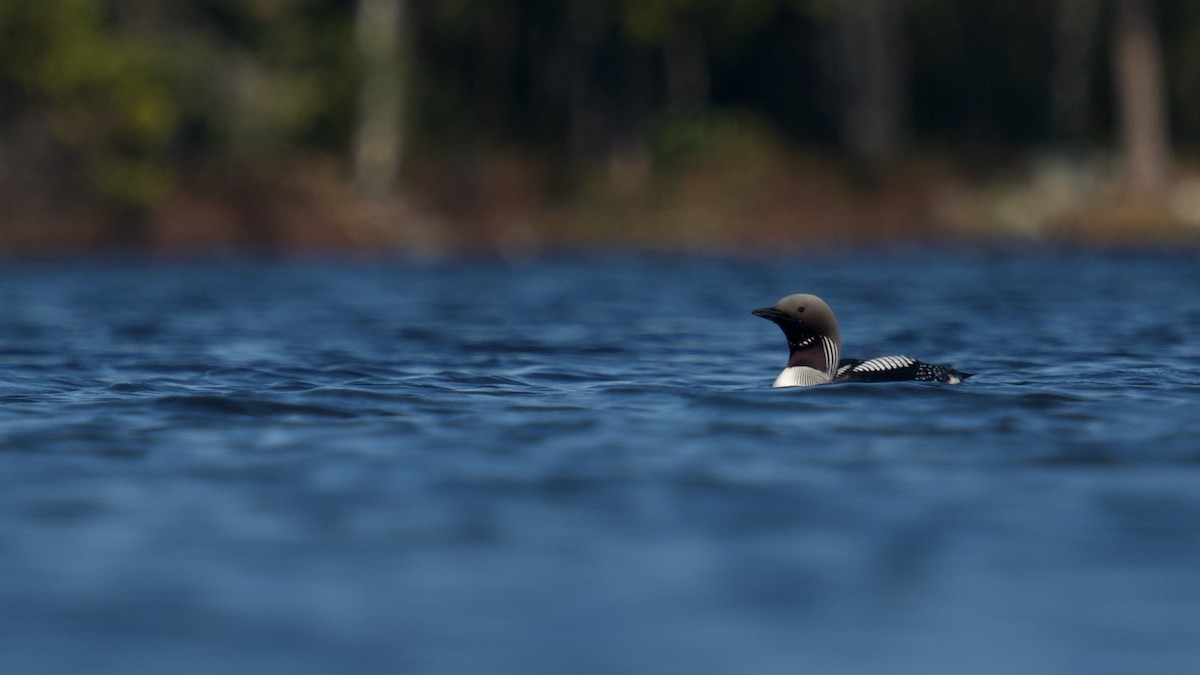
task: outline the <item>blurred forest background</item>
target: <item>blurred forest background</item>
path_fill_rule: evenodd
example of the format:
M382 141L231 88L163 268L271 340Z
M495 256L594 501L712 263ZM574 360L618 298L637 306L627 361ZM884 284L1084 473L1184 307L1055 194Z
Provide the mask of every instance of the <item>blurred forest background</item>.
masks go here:
M16 255L125 247L170 252L236 247L286 251L322 250L405 251L425 255L484 252L519 258L558 248L602 247L710 251L918 242L1072 242L1096 245L1197 245L1200 237L1200 3L1191 0L247 0L0 0L0 252Z

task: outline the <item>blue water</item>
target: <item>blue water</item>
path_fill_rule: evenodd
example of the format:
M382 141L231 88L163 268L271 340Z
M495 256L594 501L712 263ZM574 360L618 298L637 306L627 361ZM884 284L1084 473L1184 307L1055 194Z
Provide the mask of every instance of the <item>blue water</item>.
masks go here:
M987 253L912 252L748 261L642 256L565 257L514 267L499 263L213 261L172 264L130 261L4 264L0 272L0 673L820 673L824 674L1197 673L1200 659L1200 259L1193 254ZM791 292L817 292L839 313L847 357L902 353L978 373L961 387L900 382L770 390L787 352L778 328L748 313Z

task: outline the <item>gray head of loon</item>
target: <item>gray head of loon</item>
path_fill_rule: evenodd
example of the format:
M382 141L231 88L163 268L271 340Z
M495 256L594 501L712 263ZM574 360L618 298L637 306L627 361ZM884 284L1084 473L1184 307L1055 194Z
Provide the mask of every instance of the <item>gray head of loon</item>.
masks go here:
M752 310L754 315L770 320L781 328L785 335L790 351L787 367L806 366L825 373L831 380L835 375L840 355L841 343L840 331L834 313L825 301L812 294L793 294L780 299L774 306Z

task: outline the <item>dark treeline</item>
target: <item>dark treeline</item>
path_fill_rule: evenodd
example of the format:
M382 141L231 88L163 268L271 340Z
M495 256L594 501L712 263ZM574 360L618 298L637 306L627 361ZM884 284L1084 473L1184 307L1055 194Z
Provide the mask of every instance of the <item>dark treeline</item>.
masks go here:
M885 189L922 157L937 153L961 174L987 171L1048 150L1073 161L1112 155L1123 195L1143 204L1166 203L1180 171L1200 146L1200 3L1184 0L514 0L5 0L0 3L0 248L37 249L115 244L178 246L215 244L404 246L418 239L495 238L487 219L535 221L508 230L544 240L568 225L530 213L592 193L588 176L607 175L610 199L664 188L652 178L687 169L692 158L711 150L719 168L730 145L781 148L799 166L812 159L856 190ZM803 170L785 179L804 182Z

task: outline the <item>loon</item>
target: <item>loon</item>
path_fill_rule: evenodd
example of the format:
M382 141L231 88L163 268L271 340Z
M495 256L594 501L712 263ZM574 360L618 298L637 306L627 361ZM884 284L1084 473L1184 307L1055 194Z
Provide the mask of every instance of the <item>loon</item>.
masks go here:
M837 321L830 307L819 297L809 294L793 294L782 298L774 306L753 310L754 315L770 320L781 328L788 342L790 354L787 365L773 383L773 387L809 386L834 382L923 381L958 384L971 375L946 366L926 363L905 356L883 356L865 360L841 358L841 337Z

